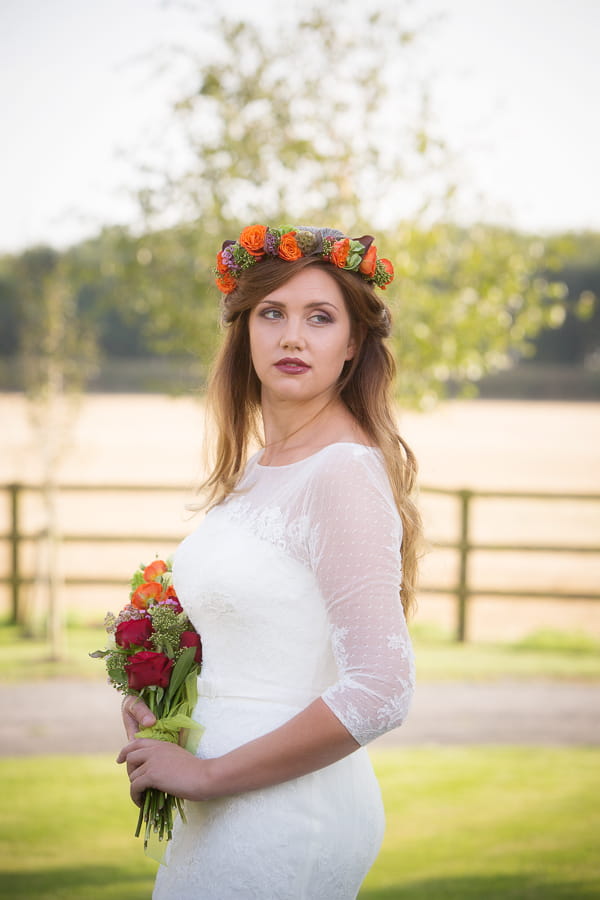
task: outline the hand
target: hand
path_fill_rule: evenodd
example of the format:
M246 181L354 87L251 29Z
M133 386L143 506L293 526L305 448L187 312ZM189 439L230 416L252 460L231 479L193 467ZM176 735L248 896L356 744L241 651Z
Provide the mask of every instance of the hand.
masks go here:
M118 764L126 762L130 785L130 792L133 802L138 806L142 806L144 790L154 788L187 800L199 800L206 799L207 795L203 785L207 778L209 761L199 759L188 751L172 743L148 739L136 739L122 748L117 759Z
M128 695L123 702L122 707L122 716L127 736L130 741L134 740L137 732L142 728L149 727L155 724L156 720L155 716L141 698L133 695Z

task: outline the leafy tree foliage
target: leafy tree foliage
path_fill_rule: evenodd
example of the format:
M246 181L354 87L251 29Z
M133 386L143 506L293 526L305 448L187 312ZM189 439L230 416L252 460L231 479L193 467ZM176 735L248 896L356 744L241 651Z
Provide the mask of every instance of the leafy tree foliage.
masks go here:
M220 236L243 221L324 221L352 231L367 223L386 226L397 219L397 201L408 196L410 183L439 166L444 144L433 136L428 117L427 89L417 72L415 44L420 30L408 23L410 2L379 7L348 3L341 18L334 9L321 6L291 21L277 12L258 25L224 17L204 24L205 40L199 49L185 49L189 86L174 105L169 127L162 130L167 159L160 167L156 154L149 160L147 186L139 196L148 223L165 222L175 214L177 221L198 221L213 247ZM173 63L170 50L161 65Z
M169 128L168 160L146 159L147 184L139 197L145 225L136 231L114 226L61 255L60 269L69 285L70 320L87 328L68 332L89 343L92 329L101 348L112 355L137 356L157 353L197 358L204 371L216 345L219 297L211 274L219 244L253 222L301 221L335 225L353 236L375 230L380 254L393 259L398 276L386 295L394 314L394 345L399 367L401 400L415 407L442 395L450 381L472 386L483 373L507 366L516 356L531 354L535 334L581 312L588 301L568 300L557 269L566 247L491 227L459 228L451 223L449 200L455 188L446 172L444 146L434 135L428 115L428 94L415 61L420 29L407 24L410 4L390 5L386 10L350 3L342 19L326 8L283 24L274 13L268 28L228 19L211 19L206 28L208 47L186 53L188 85L174 106ZM14 312L14 289L42 302L43 291L32 289L32 258L14 261L12 289L0 284L0 300ZM69 339L62 345L73 360L90 357ZM408 196L421 198L408 216ZM428 178L438 175L440 188L432 190Z

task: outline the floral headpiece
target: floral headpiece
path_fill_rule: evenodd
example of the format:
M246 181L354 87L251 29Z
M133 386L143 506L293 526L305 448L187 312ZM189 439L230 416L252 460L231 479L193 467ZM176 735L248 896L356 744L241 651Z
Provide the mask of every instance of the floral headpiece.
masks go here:
M333 229L304 226L283 226L275 228L257 224L243 229L237 241L226 240L217 256L217 265L215 270L217 287L225 294L230 294L236 287L239 276L264 258L273 257L288 261L308 256L315 256L342 269L355 272L369 283L384 289L395 278L392 264L388 259L378 258L373 236L367 235L357 239L352 239Z

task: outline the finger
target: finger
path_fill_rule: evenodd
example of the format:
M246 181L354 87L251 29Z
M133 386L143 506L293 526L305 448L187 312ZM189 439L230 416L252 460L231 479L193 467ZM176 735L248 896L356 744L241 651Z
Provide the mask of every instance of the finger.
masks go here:
M140 744L139 739L134 739L121 748L121 749L117 757L117 763L120 764L125 762L129 763L130 759L129 758L131 753L140 748Z
M129 718L129 722L126 722L126 726L134 727L137 732L139 725L150 728L156 721L156 717L140 697L130 695L124 699L123 708L124 712Z
M135 738L124 746L120 751L117 758L117 763L129 762L134 754L139 754L133 759L143 760L146 756L148 751L161 745L162 742L156 740L140 738ZM140 751L146 751L144 755L140 755Z
M130 795L133 802L138 806L143 806L144 795L147 790L153 786L150 772L146 765L140 765L135 771L130 778Z

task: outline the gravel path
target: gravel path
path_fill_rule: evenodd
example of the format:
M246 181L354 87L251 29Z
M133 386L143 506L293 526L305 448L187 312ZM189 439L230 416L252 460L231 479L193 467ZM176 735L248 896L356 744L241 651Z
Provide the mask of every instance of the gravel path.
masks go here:
M424 683L419 686L408 720L403 727L379 739L373 746L457 745L472 744L505 744L557 746L590 745L600 746L600 684L545 681L505 681L480 683ZM63 753L116 752L123 742L119 695L107 685L98 682L47 681L34 684L0 685L0 756Z

